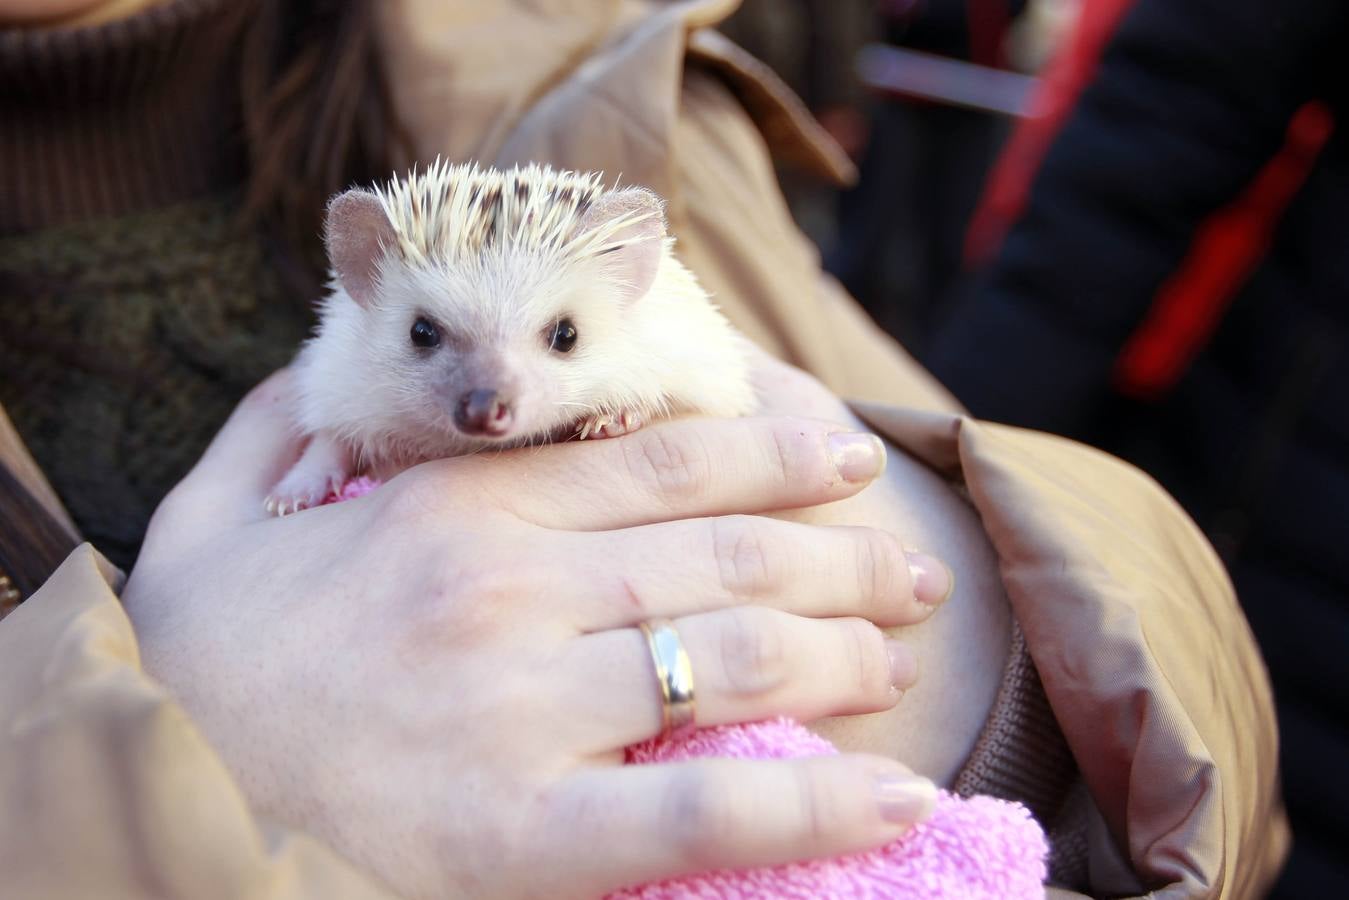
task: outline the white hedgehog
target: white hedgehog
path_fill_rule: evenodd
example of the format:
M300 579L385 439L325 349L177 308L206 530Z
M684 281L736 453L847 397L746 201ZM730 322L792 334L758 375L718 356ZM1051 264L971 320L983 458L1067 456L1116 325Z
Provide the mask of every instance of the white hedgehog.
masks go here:
M606 191L598 175L559 171L535 165L504 171L438 163L373 191L355 188L335 197L327 210L326 242L333 273L331 295L321 304L318 330L296 358L297 422L309 440L307 449L266 500L268 509L282 515L312 505L358 472L384 478L427 459L578 437L612 437L647 420L685 412L734 417L750 411L754 401L741 340L688 270L673 257L660 199L641 187Z

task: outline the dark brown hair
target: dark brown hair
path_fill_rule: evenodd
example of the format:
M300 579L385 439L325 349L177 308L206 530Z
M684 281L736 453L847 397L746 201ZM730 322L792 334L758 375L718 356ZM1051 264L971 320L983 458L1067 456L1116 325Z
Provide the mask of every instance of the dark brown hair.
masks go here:
M317 242L328 197L351 185L384 178L407 163L410 145L396 118L391 91L377 45L374 0L259 0L245 29L241 75L241 98L249 167L244 213L247 223L259 225L282 252L286 274L303 279L307 300L317 293L324 268Z

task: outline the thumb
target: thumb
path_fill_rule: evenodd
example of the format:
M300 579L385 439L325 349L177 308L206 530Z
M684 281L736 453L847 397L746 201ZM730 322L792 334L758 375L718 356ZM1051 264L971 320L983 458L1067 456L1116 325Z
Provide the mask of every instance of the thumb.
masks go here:
M264 518L263 498L298 457L304 439L296 428L293 414L294 380L289 368L274 373L251 390L238 405L198 462L165 502L207 511L217 522L243 522Z

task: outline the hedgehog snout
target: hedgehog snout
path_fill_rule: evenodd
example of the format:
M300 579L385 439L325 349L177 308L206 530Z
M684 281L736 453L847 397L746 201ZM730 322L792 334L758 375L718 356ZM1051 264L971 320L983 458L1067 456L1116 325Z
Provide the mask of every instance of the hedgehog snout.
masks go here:
M514 419L514 402L494 389L478 388L464 392L454 407L454 420L457 428L466 434L477 436L499 437L509 433Z

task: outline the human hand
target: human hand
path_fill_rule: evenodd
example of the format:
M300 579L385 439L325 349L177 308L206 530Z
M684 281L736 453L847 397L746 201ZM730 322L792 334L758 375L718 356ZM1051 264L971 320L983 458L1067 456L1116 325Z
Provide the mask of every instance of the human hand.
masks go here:
M861 755L787 761L706 761L620 768L621 748L661 731L660 696L637 621L671 616L692 659L702 726L787 714L803 718L886 709L915 678L913 656L870 623L898 624L921 616L904 551L892 536L872 529L816 527L736 514L830 502L861 491L881 467L880 443L815 421L764 419L664 423L612 440L434 462L409 470L366 497L276 520L264 514L262 498L299 452L282 403L289 381L276 376L247 397L196 467L158 509L122 598L139 634L146 669L172 690L231 769L259 814L305 829L408 896L596 896L618 886L715 868L759 866L868 848L890 841L931 810L933 787L890 759Z
M868 489L832 503L776 512L774 516L801 524L869 527L904 536L906 543L929 551L915 565L923 599L920 617L929 616L916 627L888 630L893 637L901 634L919 658L923 676L900 705L881 713L812 723L812 728L842 748L877 753L900 759L942 784L949 784L982 732L997 692L1010 641L1011 617L999 571L998 559L975 512L941 475L891 447L885 472ZM802 416L838 423L838 427L861 430L867 427L835 394L810 375L753 347L749 354L761 415ZM952 576L939 559L960 575Z

